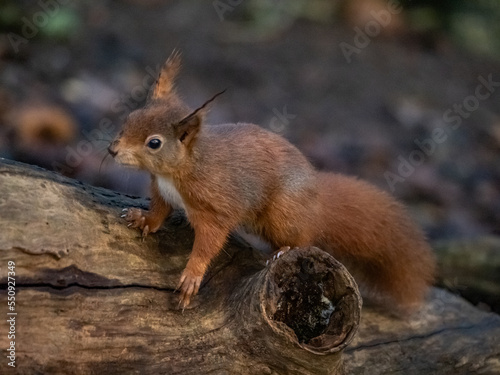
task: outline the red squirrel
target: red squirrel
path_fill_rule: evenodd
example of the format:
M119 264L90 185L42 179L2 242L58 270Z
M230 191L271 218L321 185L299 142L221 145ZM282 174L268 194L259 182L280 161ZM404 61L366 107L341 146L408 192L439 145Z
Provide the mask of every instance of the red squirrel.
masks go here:
M146 170L151 174L151 199L149 212L130 207L124 215L130 227L139 228L145 236L158 230L173 208L183 208L195 234L193 249L179 282L180 303L184 308L197 293L205 273L212 259L221 251L230 233L241 228L260 237L274 248L314 245L328 252L345 264L360 286L406 310L419 305L434 277L435 267L434 256L421 231L411 220L404 207L388 194L365 182L339 174L318 172L299 150L282 137L253 124L246 123L209 125L203 123L207 105L213 98L193 112L177 95L174 84L181 62L179 53L174 52L167 60L144 108L136 110L128 116L122 130L107 149L118 163Z

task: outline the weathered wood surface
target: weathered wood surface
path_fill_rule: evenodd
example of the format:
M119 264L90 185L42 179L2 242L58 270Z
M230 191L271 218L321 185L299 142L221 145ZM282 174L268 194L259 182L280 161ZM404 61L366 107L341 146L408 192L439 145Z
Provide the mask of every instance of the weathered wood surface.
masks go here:
M351 278L334 259L318 249L302 249L290 251L268 266L259 254L235 240L231 241L211 268L200 294L184 312L177 309L178 296L174 290L192 245L193 233L183 218L177 215L170 219L161 231L141 242L136 231L128 229L119 218L121 207L144 206L145 202L103 189L93 188L39 169L4 160L0 160L0 306L0 347L5 350L8 346L6 316L7 311L6 268L9 259L16 263L16 369L8 368L5 355L0 360L0 372L18 374L48 373L227 374L301 374L342 373L342 358L348 374L500 374L500 316L478 311L465 301L442 290L434 289L425 306L409 320L400 320L374 308L364 307L358 332L348 347L357 326L359 303ZM298 343L297 334L307 343Z

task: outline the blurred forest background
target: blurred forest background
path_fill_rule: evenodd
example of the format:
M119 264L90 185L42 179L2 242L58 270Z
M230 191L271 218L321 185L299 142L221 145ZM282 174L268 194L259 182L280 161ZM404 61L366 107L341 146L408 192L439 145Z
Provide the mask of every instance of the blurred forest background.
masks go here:
M110 158L103 160L108 144L129 112L143 105L160 66L175 47L183 53L184 67L178 81L179 92L192 107L198 106L215 93L228 87L227 93L215 101L207 122L254 122L281 134L301 149L317 167L358 176L380 186L404 201L436 247L443 241L499 237L500 226L500 2L492 0L399 1L395 0L230 0L194 1L124 0L89 2L77 0L2 0L0 7L0 156L35 164L87 182L135 195L148 195L148 175L116 166Z

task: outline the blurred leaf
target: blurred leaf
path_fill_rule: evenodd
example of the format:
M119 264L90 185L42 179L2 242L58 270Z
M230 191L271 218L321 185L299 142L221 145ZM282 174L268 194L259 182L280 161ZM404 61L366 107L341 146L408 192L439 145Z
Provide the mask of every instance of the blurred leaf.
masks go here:
M49 38L62 39L66 39L77 32L80 27L80 17L76 11L69 9L65 8L61 8L60 11L50 18L48 24L44 27L41 30L44 36Z
M451 32L453 37L457 42L473 52L490 55L500 56L499 52L500 44L499 40L500 32L497 21L491 22L485 15L474 13L460 13L453 16L451 20Z

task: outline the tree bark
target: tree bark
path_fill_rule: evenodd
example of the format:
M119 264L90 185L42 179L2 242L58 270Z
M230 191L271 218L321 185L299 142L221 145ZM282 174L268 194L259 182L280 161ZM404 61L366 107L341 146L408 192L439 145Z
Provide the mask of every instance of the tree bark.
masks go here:
M373 307L364 307L357 337L361 303L355 283L343 266L326 253L316 248L292 249L266 266L266 258L236 238L231 239L209 270L199 294L184 311L178 309L175 288L192 246L194 234L180 212L173 215L159 232L141 241L138 231L128 229L119 217L123 207L145 207L146 201L86 185L37 168L5 160L0 160L0 300L0 348L10 347L8 315L8 261L15 263L15 368L9 368L7 357L0 359L1 373L31 374L36 373L65 374L133 373L144 374L335 374L370 374L400 373L405 374L491 374L500 372L500 317L477 310L465 301L436 288L420 311L407 319L398 319Z

